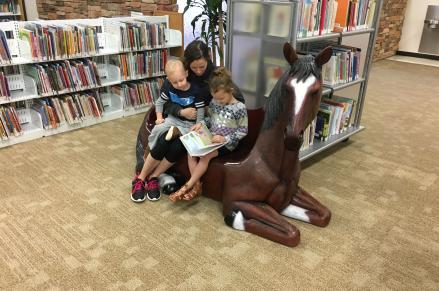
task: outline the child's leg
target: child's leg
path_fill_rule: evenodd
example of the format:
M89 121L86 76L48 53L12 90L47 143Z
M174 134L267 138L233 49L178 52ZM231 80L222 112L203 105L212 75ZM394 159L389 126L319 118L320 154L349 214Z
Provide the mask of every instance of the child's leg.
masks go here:
M202 157L201 156L193 171L191 174L191 178L189 180L186 184L191 188L193 187L195 183L199 181L199 180L204 174L207 171L208 165L211 159L217 156L218 156L218 151L214 151Z
M203 157L201 157L192 174L190 179L186 184L190 190L186 191L186 193L180 197L181 199L186 200L191 200L196 197L200 195L202 191L202 185L199 179L202 177L207 170L210 160L218 155L217 151L214 152L209 154Z
M193 157L189 155L187 155L188 159L188 164L189 170L191 175L193 175L193 173L197 164L198 164L198 159L200 158L196 157Z

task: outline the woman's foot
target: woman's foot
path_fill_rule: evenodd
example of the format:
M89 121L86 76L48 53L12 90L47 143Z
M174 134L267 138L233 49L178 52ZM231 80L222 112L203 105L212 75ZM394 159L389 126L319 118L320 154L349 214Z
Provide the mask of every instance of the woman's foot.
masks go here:
M156 201L160 199L161 195L159 181L157 177L153 177L149 179L146 184L146 195L149 201Z
M186 193L191 190L187 184L184 184L180 189L175 192L171 194L170 193L169 199L174 202L181 200L182 200Z
M196 197L200 196L202 192L202 183L198 181L194 184L194 185L183 197L183 199L188 201L193 199Z
M139 179L137 175L136 175L133 180L132 183L132 188L131 199L132 201L137 203L145 201L145 192L146 194L145 184L144 180Z

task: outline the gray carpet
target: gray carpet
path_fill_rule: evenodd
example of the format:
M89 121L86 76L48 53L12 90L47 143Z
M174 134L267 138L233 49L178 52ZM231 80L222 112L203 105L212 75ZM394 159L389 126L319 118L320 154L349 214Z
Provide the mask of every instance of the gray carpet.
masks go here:
M439 113L439 68L387 61L374 63L368 90L363 119L367 129L346 142L304 163L301 185L332 210L333 217L329 226L323 229L291 220L301 231L301 242L297 248L289 248L249 234L232 230L223 224L220 204L203 197L196 202L174 204L166 199L153 203L134 204L129 198L130 183L135 162L134 148L136 135L142 116L131 117L6 148L0 149L0 288L6 290L439 290L439 162L439 140L437 124Z

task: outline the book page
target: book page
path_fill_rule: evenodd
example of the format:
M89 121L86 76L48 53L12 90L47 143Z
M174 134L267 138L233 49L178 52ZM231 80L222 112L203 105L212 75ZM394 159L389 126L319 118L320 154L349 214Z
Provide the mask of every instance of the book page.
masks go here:
M189 155L194 156L203 156L225 145L227 143L212 143L211 140L213 136L209 129L205 125L198 131L192 131L180 137L180 139L188 152Z

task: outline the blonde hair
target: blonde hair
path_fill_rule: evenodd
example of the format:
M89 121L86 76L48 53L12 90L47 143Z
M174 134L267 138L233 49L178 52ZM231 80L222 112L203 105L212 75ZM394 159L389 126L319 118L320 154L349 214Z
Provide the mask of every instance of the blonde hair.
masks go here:
M170 59L172 60L168 60L165 67L165 71L166 75L168 75L180 69L184 71L186 71L184 64L181 59Z
M219 67L213 71L209 82L210 91L214 93L220 90L223 90L228 93L232 93L234 90L234 84L232 80L231 74L228 70L223 67Z

